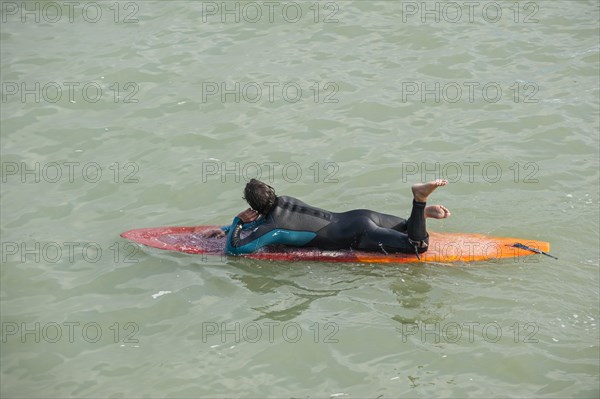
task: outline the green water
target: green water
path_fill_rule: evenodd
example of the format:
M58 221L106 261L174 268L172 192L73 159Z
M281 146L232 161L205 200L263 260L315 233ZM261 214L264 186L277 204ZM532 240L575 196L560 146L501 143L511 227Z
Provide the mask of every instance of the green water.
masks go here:
M449 3L445 2L355 1L270 3L169 1L89 2L69 6L59 2L2 2L0 39L2 80L1 125L2 184L1 197L1 397L267 397L271 398L486 397L597 397L599 393L599 9L597 1L561 1ZM363 207L406 216L410 202L410 184L445 176L452 182L431 197L451 209L452 218L427 224L431 230L521 237L549 241L558 260L543 257L471 264L381 265L270 262L169 253L133 247L118 236L127 229L156 226L227 223L245 206L240 193L246 179L259 176L283 193L336 212Z

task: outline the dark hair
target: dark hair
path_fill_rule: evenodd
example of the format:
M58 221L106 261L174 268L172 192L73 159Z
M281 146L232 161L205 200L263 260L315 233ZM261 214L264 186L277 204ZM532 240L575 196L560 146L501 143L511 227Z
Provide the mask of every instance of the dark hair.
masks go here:
M251 208L263 215L266 215L277 201L277 197L274 189L270 186L256 179L251 179L245 186L243 199L247 201Z

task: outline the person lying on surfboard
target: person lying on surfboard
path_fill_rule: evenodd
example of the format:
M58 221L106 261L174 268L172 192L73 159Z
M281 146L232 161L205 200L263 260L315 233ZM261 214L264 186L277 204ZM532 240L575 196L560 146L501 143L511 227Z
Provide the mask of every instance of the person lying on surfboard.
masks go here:
M311 206L293 197L276 195L273 187L253 178L244 188L244 198L251 207L239 213L233 220L232 225L206 231L204 235L208 237L222 237L227 234L226 253L233 255L249 254L269 245L286 245L298 247L314 247L325 250L335 250L352 249L367 251L382 251L386 253L415 253L417 257L428 249L429 236L426 230L426 218L444 219L451 215L450 211L442 205L425 206L430 194L436 189L447 184L447 180L437 180L425 183L419 183L412 186L413 199L411 215L408 220L395 216L364 209L353 210L339 213L329 211ZM241 231L253 230L246 236L241 239Z

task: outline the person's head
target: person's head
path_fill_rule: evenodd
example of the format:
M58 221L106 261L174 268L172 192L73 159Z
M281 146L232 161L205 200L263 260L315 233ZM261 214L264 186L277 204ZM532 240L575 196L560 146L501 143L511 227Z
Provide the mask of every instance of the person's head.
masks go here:
M243 199L246 200L250 207L259 213L265 215L271 210L277 199L274 188L256 179L251 179L245 186Z

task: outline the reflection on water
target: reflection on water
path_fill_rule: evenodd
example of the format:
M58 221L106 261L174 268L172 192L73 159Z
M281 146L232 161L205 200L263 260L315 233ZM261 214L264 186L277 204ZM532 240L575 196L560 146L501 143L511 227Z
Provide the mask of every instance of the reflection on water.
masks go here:
M441 303L435 304L429 294L432 287L427 281L432 275L431 266L360 264L351 263L343 264L324 264L305 262L282 263L229 257L226 265L236 268L240 272L229 274L232 279L243 283L244 287L257 294L277 294L277 299L261 306L251 308L261 313L257 320L268 319L284 321L293 320L298 317L315 302L323 298L334 297L344 292L359 290L375 290L378 297L389 292L395 295L397 303L394 307L399 314L392 315L392 319L405 323L419 320L428 322L441 320L443 316L435 313L435 309L441 307ZM376 296L371 299L376 301Z
M314 282L315 278L320 279L314 273L324 266L316 262L311 268L310 263L288 263L284 264L248 259L233 259L227 264L240 270L242 274L232 274L231 278L241 282L251 291L259 294L272 293L278 293L280 297L274 301L261 306L251 308L262 314L255 320L269 319L282 321L294 320L310 307L312 303L322 298L332 297L345 290L351 290L352 286L345 287L341 284L350 284L354 281L339 280L334 282L333 277L329 277L327 285L332 286L336 285L335 289L315 286Z

